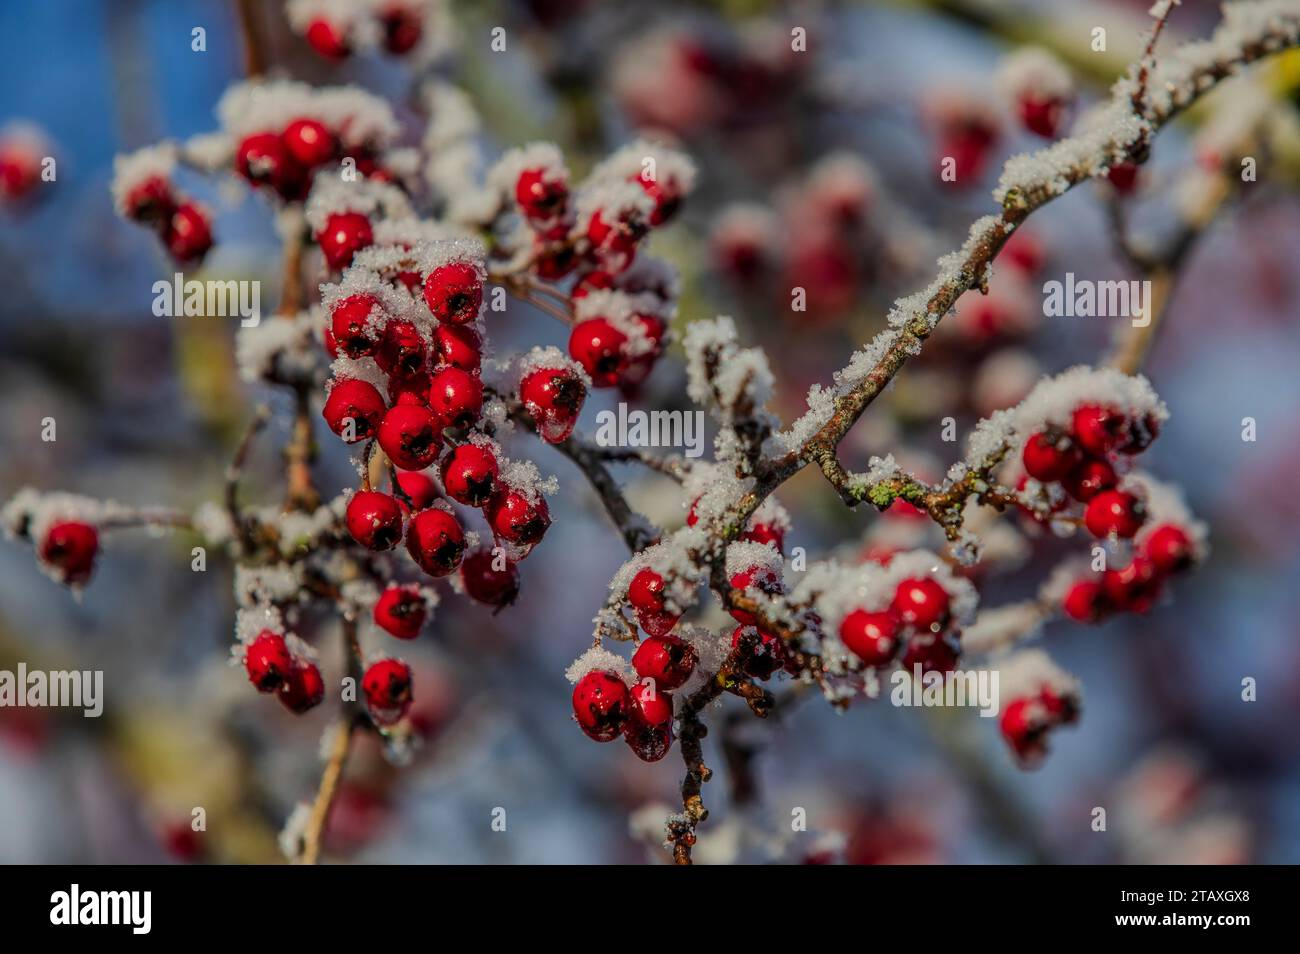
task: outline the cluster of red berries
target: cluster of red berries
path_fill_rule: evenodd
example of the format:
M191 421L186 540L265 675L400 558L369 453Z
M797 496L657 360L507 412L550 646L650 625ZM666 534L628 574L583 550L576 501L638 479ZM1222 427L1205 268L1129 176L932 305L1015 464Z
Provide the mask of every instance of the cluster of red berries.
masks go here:
M578 679L571 697L575 718L584 733L598 742L610 742L621 734L636 756L646 762L659 761L669 752L673 741L673 691L681 687L693 673L698 655L693 646L674 635L656 635L642 641L631 661L639 680L630 686L619 673L611 669L593 669Z
M425 21L429 4L424 0L385 0L380 3L371 3L369 10L346 10L347 18L334 15L340 9L327 4L305 2L298 5L302 11L292 11L291 17L310 46L321 56L332 61L341 61L351 56L357 46L357 33L367 37L373 32L385 51L397 56L407 55L421 42L428 27ZM362 19L369 13L369 20Z
M303 654L293 652L284 636L274 630L266 629L258 633L244 648L244 664L249 680L259 692L276 694L283 705L291 711L300 714L318 705L324 699L324 682L318 666Z
M286 201L303 201L310 188L313 172L339 157L340 143L334 131L317 119L304 117L293 120L280 131L260 131L244 136L235 149L235 167L238 173L255 187L269 189Z
M1182 527L1174 523L1163 523L1155 527L1140 540L1129 563L1122 568L1104 570L1097 579L1082 579L1075 582L1064 595L1061 607L1067 616L1079 622L1098 623L1117 612L1145 613L1156 603L1168 578L1190 568L1197 559L1197 548L1190 534Z
M154 230L175 260L180 263L196 263L202 260L213 244L211 214L206 208L177 191L168 177L160 173L144 177L130 187L122 200L122 212L128 218Z
M1074 409L1069 428L1048 428L1030 435L1024 446L1021 460L1028 476L1045 484L1057 483L1073 499L1084 504L1084 524L1095 537L1129 539L1137 534L1146 519L1146 507L1141 498L1130 491L1119 488L1120 478L1115 466L1117 455L1129 456L1142 452L1158 434L1158 421L1153 415L1131 416L1116 408L1098 403L1084 403Z
M909 672L919 665L922 671L945 673L954 670L960 654L959 636L952 627L951 599L947 590L932 577L918 576L899 581L888 608L878 611L858 607L846 614L840 623L839 634L841 642L869 669L884 667L894 660L902 646L900 664Z
M1078 700L1070 693L1059 693L1052 686L1042 685L1035 694L1017 697L1002 708L999 723L1000 732L1022 765L1031 766L1037 763L1047 752L1047 736L1056 727L1075 723L1079 716Z

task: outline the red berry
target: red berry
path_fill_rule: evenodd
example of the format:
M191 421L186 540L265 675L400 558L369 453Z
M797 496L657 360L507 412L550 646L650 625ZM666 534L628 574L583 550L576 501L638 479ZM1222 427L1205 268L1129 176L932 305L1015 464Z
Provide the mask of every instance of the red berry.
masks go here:
M429 407L437 417L441 428L465 429L473 426L481 415L483 400L483 387L481 379L476 375L455 367L445 367L432 374L428 397Z
M412 674L408 665L396 659L382 659L372 664L363 675L362 686L368 710L373 721L381 726L390 725L400 720L409 709L412 699Z
M599 742L610 742L619 735L627 721L631 704L631 697L627 686L617 673L609 670L592 670L579 679L572 692L572 702L575 718L583 732L591 738Z
M1142 548L1146 556L1160 573L1172 573L1184 570L1191 566L1195 558L1195 550L1192 540L1183 529L1173 524L1163 524L1153 529L1143 542Z
M451 513L436 507L418 512L410 521L407 532L406 541L408 551L417 564L428 574L435 577L446 576L457 568L466 549L463 529Z
M194 203L181 203L173 212L163 233L164 240L171 255L179 262L185 263L201 260L213 244L210 222L206 214Z
M427 277L424 284L424 298L431 312L438 321L455 324L465 324L473 321L478 315L482 302L483 289L478 270L469 263L455 262L435 268Z
M732 589L744 591L754 587L763 593L770 595L779 595L785 590L779 575L765 567L753 566L733 575L728 582ZM756 617L751 613L741 609L733 608L728 611L732 617L743 625L755 625Z
M1129 423L1127 439L1118 449L1125 453L1134 454L1139 453L1146 449L1158 435L1160 427L1159 420L1153 415L1147 415Z
M297 714L305 713L323 701L325 690L323 679L319 668L311 661L294 659L289 671L278 688L278 698L285 707Z
M694 670L698 657L696 649L678 637L671 635L657 635L643 640L633 656L632 663L641 679L653 679L660 690L674 691L686 682Z
M419 43L423 32L423 22L414 12L399 5L395 5L383 13L381 20L384 33L384 46L391 54L400 55L408 53Z
M919 664L923 675L931 672L948 673L955 669L960 652L958 646L941 635L922 633L911 637L908 641L900 661L902 668L911 674Z
M1095 404L1083 404L1073 412L1071 429L1074 440L1087 454L1101 458L1127 440L1128 419L1122 412L1112 407Z
M681 197L677 189L649 176L643 171L634 179L654 202L655 206L650 215L649 222L651 226L658 226L668 221L675 213L681 204Z
M1047 98L1025 95L1020 97L1018 107L1020 118L1026 129L1045 138L1055 138L1060 130L1066 113L1066 104L1058 98Z
M402 536L402 512L395 497L380 492L363 490L354 494L348 503L345 519L349 532L356 541L370 550L381 551L393 548Z
M1058 695L1051 687L1044 687L1040 690L1039 699L1053 722L1068 724L1075 722L1079 714L1079 704L1077 698L1070 694Z
M323 416L331 430L349 443L354 443L368 438L375 434L386 411L386 403L374 386L364 381L349 378L335 381L329 393L323 409ZM350 421L352 426L352 435L350 441L345 435Z
M39 557L42 562L58 571L59 579L67 585L76 586L84 584L91 577L99 546L97 527L78 521L61 521L53 524L47 529L39 547Z
M644 762L651 763L662 760L671 749L673 736L671 723L660 726L649 725L639 720L629 720L624 730L624 740L637 758Z
M341 270L350 264L356 252L373 244L373 233L370 221L364 214L354 212L333 213L327 217L324 229L316 235L316 239L329 266L336 270Z
M754 628L743 626L737 626L733 633L731 645L734 650L742 646L742 641L751 637L745 634L752 633L756 637L752 648L740 661L741 668L750 676L759 679L766 679L785 665L786 656L783 642L779 637Z
M517 565L502 554L495 554L492 550L484 548L473 551L465 556L460 568L461 578L467 594L476 601L499 609L512 604L518 596L520 585L520 577Z
M1125 195L1132 193L1136 187L1139 169L1135 163L1124 161L1114 165L1108 170L1107 177L1110 182L1119 193Z
M288 152L281 137L273 133L265 132L246 137L238 146L236 152L236 168L244 178L255 185L265 185L287 197L301 195L305 185L305 171Z
M568 346L571 357L583 366L596 387L611 387L617 383L627 364L624 352L628 340L625 334L604 318L592 318L578 323L573 327Z
M473 327L466 325L439 324L434 332L434 355L435 363L438 367L451 366L476 374L481 367L481 339Z
M1146 509L1142 501L1132 494L1122 490L1107 490L1096 495L1089 501L1083 518L1089 531L1100 539L1113 535L1125 539L1133 537L1141 527L1146 515Z
M437 457L441 444L439 433L441 429L437 418L428 408L415 404L399 403L386 412L378 428L378 443L396 467L408 470L421 470L430 465Z
M901 621L891 612L873 612L857 608L846 615L840 626L840 639L868 668L875 668L885 665L892 660L898 648L898 633Z
M740 536L739 540L773 546L778 552L783 552L784 531L778 524L757 521L752 523ZM688 525L694 525L688 514Z
M890 608L903 624L921 630L936 632L948 624L950 609L950 598L945 588L930 577L906 579L898 585Z
M637 572L630 583L628 590L628 599L636 614L640 625L650 636L661 636L669 632L680 617L680 613L673 613L666 608L665 582L662 576L653 569L646 567Z
M1110 465L1104 460L1096 458L1084 458L1062 481L1062 486L1069 495L1080 502L1087 502L1101 492L1115 487L1118 482L1118 476Z
M432 505L439 495L437 486L433 479L425 473L417 471L403 471L397 473L397 484L404 495L411 499L409 504L399 496L398 498L404 510L408 512L418 512Z
M1022 456L1023 463L1026 471L1034 479L1045 482L1058 481L1067 476L1076 465L1079 458L1078 450L1067 436L1047 432L1039 432L1030 436L1026 442Z
M471 443L465 443L454 448L444 461L442 467L442 478L447 494L458 502L472 506L480 507L490 499L495 490L495 484L499 471L499 465L496 456L487 446Z
M634 684L630 690L630 718L648 725L659 726L670 724L673 717L673 700L671 695L651 680Z
M667 324L656 315L638 313L632 317L632 321L639 326L641 333L652 346L629 358L618 382L624 387L639 384L647 378L653 369L656 362L663 352L662 342L667 330Z
M1159 597L1163 586L1164 578L1150 559L1142 555L1136 555L1127 566L1117 570L1107 570L1101 577L1107 599L1119 610L1138 613L1147 613Z
M523 170L516 184L515 197L524 215L531 220L544 223L553 221L563 213L568 195L568 185L563 175L550 174L548 170L540 168Z
M404 585L390 584L375 603L373 614L375 622L388 633L399 639L413 639L418 636L427 617L428 603L419 586L412 584Z
M337 152L338 142L333 133L322 123L316 120L303 118L295 120L286 127L281 137L286 151L297 162L310 170L331 161Z
M149 224L166 223L175 211L176 206L170 183L163 176L149 176L130 190L124 201L127 216L136 221Z
M550 525L549 509L544 498L539 493L530 497L514 489L506 489L496 494L484 509L484 513L495 535L511 543L528 546L534 545L540 541Z
M600 270L595 270L582 275L576 282L571 292L571 299L577 300L587 295L591 290L605 290L613 288L615 284L615 276L608 272Z
M1066 615L1078 622L1092 624L1100 622L1110 613L1112 606L1101 583L1093 580L1082 580L1075 583L1067 592L1063 600L1062 607Z
M646 225L633 217L607 218L604 210L596 210L588 221L587 237L606 270L623 271L630 265L639 242L646 232Z
M341 299L333 308L330 328L337 348L352 359L375 353L377 344L377 323L383 320L383 307L376 297L366 294L357 294Z
M561 443L571 435L586 397L586 387L577 375L567 368L541 368L528 373L521 379L519 394L525 410L534 422L541 437L549 443Z
M375 353L376 362L385 373L405 378L410 378L424 371L427 363L426 344L415 325L403 319L387 322Z
M1045 738L1050 726L1049 713L1039 700L1022 698L1012 701L1003 711L1000 718L1000 729L1003 736L1020 760L1024 762L1036 762L1046 751Z
M319 17L308 25L305 36L308 42L320 55L332 60L340 60L345 58L350 54L351 50L343 33L329 20Z
M270 630L264 630L245 647L245 668L251 682L261 692L270 692L278 689L292 670L293 661L283 635Z

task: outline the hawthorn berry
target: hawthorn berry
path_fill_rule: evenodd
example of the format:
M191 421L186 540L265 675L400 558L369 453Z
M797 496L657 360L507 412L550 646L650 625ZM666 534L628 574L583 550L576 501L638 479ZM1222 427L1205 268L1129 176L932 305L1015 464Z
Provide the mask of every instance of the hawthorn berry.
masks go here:
M1125 414L1114 407L1091 403L1078 406L1072 414L1071 432L1074 440L1086 454L1101 458L1127 440L1128 420Z
M347 505L345 522L353 539L368 549L378 551L392 549L402 537L403 518L401 509L396 498L382 492L362 490L353 495Z
M465 443L454 448L442 463L442 481L447 494L458 502L479 508L490 499L495 490L495 484L499 471L499 465L496 456L488 447L473 443Z
M481 548L465 555L460 568L461 578L467 594L476 601L499 609L512 604L518 596L520 585L520 576L516 563L506 558L502 553L499 558L491 549Z
M291 711L297 714L305 713L323 701L325 690L324 682L319 668L312 661L295 659L277 691L280 702Z
M291 122L285 129L281 137L285 150L297 162L308 169L313 169L326 163L333 159L338 149L337 139L327 126L317 120L306 118L301 118Z
M323 230L315 236L328 265L334 270L342 270L350 264L356 252L371 245L374 239L370 220L363 214L355 212L339 212L328 216Z
M671 630L680 617L680 613L673 613L666 608L665 579L652 568L646 567L636 573L628 586L628 599L634 610L641 628L652 637L662 636Z
M1153 607L1163 588L1164 578L1155 565L1148 557L1139 554L1134 556L1128 565L1119 569L1109 569L1102 574L1102 583L1107 599L1118 609L1129 612L1146 613Z
M483 400L483 385L479 376L455 367L445 367L433 373L428 393L428 405L437 418L441 428L465 429L474 425L481 415Z
M1191 539L1183 529L1173 524L1162 524L1151 531L1142 543L1142 551L1160 573L1175 573L1186 569L1194 563L1195 553L1194 546Z
M615 284L615 276L607 271L599 270L592 270L579 277L569 295L575 301L587 295L590 291L599 290L607 290L613 288Z
M1017 102L1019 116L1025 128L1038 135L1048 139L1055 138L1060 131L1066 114L1067 103L1058 97L1046 97L1030 95L1022 95Z
M568 185L563 176L552 173L542 167L523 170L516 183L515 197L525 217L535 222L546 223L553 221L562 214L568 197Z
M375 353L378 341L372 316L377 310L382 314L384 309L378 299L369 294L356 294L342 299L333 308L330 327L337 348L350 358L358 358Z
M1066 615L1078 622L1092 624L1102 621L1110 612L1112 605L1102 584L1093 580L1082 580L1073 584L1063 597L1062 608Z
M382 396L370 383L357 379L348 378L335 381L330 390L323 409L323 416L332 431L349 443L354 443L368 438L376 433L387 408ZM352 426L351 438L347 436L349 421Z
M658 689L669 691L677 689L689 679L696 665L698 654L692 645L673 635L655 635L643 640L632 657L633 667L640 677L653 679Z
M629 720L623 731L624 740L637 758L644 762L651 763L662 760L671 749L673 735L671 722L660 726L650 725L638 720Z
M409 640L417 637L426 619L428 606L426 599L418 586L413 584L403 585L389 584L376 602L373 611L373 618L380 627L396 638Z
M1136 189L1139 172L1139 166L1132 162L1124 161L1111 166L1107 173L1107 177L1112 186L1122 195L1129 195Z
M400 471L396 476L398 487L403 495L409 499L409 503L398 494L399 502L407 513L420 511L432 505L439 495L437 485L428 474L418 471Z
M473 327L466 325L439 324L434 332L434 362L437 367L451 366L476 374L480 370L482 343L480 337Z
M236 169L251 184L268 186L286 197L300 195L305 186L305 172L288 151L281 137L273 133L265 132L249 136L240 142L236 151Z
M535 545L541 540L550 525L549 509L544 498L539 493L530 497L514 489L507 488L498 492L484 508L484 513L496 536L511 543L527 546Z
M1069 495L1080 502L1087 502L1104 490L1112 489L1118 484L1118 476L1113 467L1103 459L1093 458L1085 458L1061 480L1062 486Z
M649 216L649 225L656 226L664 224L675 214L681 203L681 194L674 186L664 183L644 170L637 175L634 180L654 202L654 207Z
M377 435L380 446L396 467L407 470L422 470L435 460L441 447L440 426L437 417L427 407L411 403L399 403L387 411L379 425Z
M624 353L628 340L626 335L605 318L597 317L578 322L572 329L568 346L571 357L584 367L595 387L610 387L618 383L620 376L626 368L627 360Z
M212 245L212 236L210 223L207 215L200 207L192 203L182 203L176 207L169 218L163 234L164 241L172 257L181 263L195 262L203 258Z
M54 523L47 529L39 547L39 558L45 564L57 570L60 579L65 585L76 586L84 584L92 574L99 547L98 529L85 522L68 520Z
M375 361L385 373L409 379L424 371L427 363L426 344L415 325L406 320L396 320L386 323L375 352Z
M575 718L583 732L598 743L612 741L623 729L628 720L631 704L631 697L627 685L617 673L610 670L592 670L578 680L572 694L572 702Z
M646 232L646 225L631 213L618 217L612 216L605 210L599 209L592 213L587 225L586 236L606 271L623 271L630 265L639 242Z
M1051 687L1045 687L1040 691L1039 698L1046 711L1054 722L1062 724L1071 724L1077 720L1080 708L1076 696L1069 694L1058 695Z
M396 371L389 376L387 389L390 403L394 405L412 405L428 408L427 399L432 380L431 374L424 369L411 374L403 374Z
M929 576L905 579L898 584L890 609L901 623L919 630L936 632L947 625L950 612L950 598L943 586Z
M351 54L351 48L342 31L326 18L317 18L308 25L305 35L307 42L322 56L331 60L342 60Z
M459 566L466 547L464 532L456 518L447 511L434 506L416 514L409 523L406 536L406 543L408 551L417 564L428 574L435 577L446 576Z
M740 536L740 540L773 546L778 552L783 552L784 531L778 524L762 521L753 521ZM688 514L688 525L695 525Z
M899 619L891 612L874 612L856 608L845 616L840 626L839 637L847 648L869 668L875 668L885 665L892 660L898 649L898 634L901 627Z
M1084 516L1085 525L1094 536L1104 538L1112 535L1125 539L1133 537L1141 527L1146 515L1145 506L1141 500L1129 492L1114 489L1101 492L1089 500Z
M959 647L953 642L943 636L930 633L914 634L909 638L900 661L902 668L910 673L919 665L923 674L932 672L947 673L955 669L960 653Z
M127 195L124 201L127 216L135 221L149 224L166 223L175 211L176 205L170 184L163 176L149 176L133 187Z
M752 640L751 646L740 661L741 669L752 677L765 680L786 664L786 655L783 641L778 637L755 628L742 625L734 629L731 644L733 650L741 648L745 640Z
M386 50L395 55L403 55L414 49L421 39L424 27L421 18L413 11L399 3L390 6L381 13L380 20L383 31L383 41Z
M392 725L401 719L409 709L412 701L412 674L409 666L400 660L392 659L381 659L368 667L362 678L362 689L365 696L367 708L373 721L381 726Z
M1039 759L1046 751L1045 738L1050 726L1049 713L1039 700L1030 698L1020 698L1009 703L1000 716L999 727L1002 734L1020 761L1030 763Z
M645 680L637 683L630 688L629 693L630 700L629 715L630 720L641 722L648 725L661 726L671 723L673 716L673 697L651 680Z
M426 278L424 284L424 298L431 312L438 321L453 324L465 324L473 321L478 315L482 302L482 283L477 269L469 263L455 262L436 267Z
M263 630L246 646L244 660L246 671L251 682L261 692L272 692L279 688L293 668L293 660L283 635L271 630Z
M732 589L745 591L753 587L768 595L779 595L785 590L779 575L766 567L751 566L731 576L729 583ZM745 610L733 607L729 611L730 615L742 625L755 625L756 621L754 614Z
M1058 481L1067 476L1077 464L1079 457L1078 451L1068 436L1047 432L1039 432L1032 435L1027 439L1022 455L1022 459L1026 472L1034 479L1045 482Z
M520 383L519 394L525 410L536 425L540 436L548 443L561 443L571 435L586 397L586 387L576 374L566 368L540 368L525 375Z

